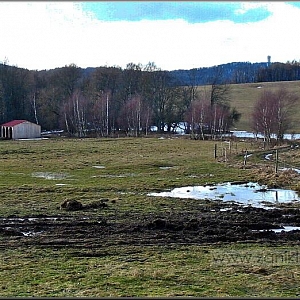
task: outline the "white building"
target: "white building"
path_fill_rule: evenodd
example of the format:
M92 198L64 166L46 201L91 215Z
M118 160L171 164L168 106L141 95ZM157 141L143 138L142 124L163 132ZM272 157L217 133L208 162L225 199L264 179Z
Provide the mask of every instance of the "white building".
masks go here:
M30 122L26 120L15 120L11 121L1 125L1 138L6 139L13 139L40 138L41 136L41 126L37 124Z

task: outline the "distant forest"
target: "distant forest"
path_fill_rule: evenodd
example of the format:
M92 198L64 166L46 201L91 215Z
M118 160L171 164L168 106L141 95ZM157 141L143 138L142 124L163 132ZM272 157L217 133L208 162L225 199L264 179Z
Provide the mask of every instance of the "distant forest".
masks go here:
M231 63L205 68L186 70L163 71L152 62L145 65L130 63L124 69L117 67L80 68L73 64L60 68L39 71L20 68L4 63L0 64L0 124L16 119L25 119L40 124L43 130L51 130L62 129L71 135L84 136L89 132L93 132L98 136L106 136L121 131L128 135L138 135L142 132L147 133L153 124L160 131L166 130L173 131L178 123L184 121L189 122L193 116L193 101L201 99L206 103L207 111L201 103L201 126L218 131L227 131L238 118L238 113L230 108L227 85L234 83L273 82L274 81L292 81L300 79L300 62L293 61L285 63L253 63L245 62ZM206 95L198 95L195 88L199 85L208 85Z
M291 81L300 80L300 62L292 61L293 62L281 63L270 63L270 65L266 62L255 63L245 62L235 62L211 67L186 70L177 70L169 72L174 81L174 84L179 83L183 85L190 85L192 80L198 85L204 85L211 84L212 80L217 73L220 84L225 82L233 84L246 83L264 82L287 81Z

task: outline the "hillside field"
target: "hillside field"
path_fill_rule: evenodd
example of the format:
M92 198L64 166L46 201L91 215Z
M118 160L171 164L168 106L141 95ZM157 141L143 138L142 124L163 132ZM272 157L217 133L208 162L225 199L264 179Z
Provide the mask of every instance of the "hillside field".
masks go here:
M300 133L300 123L296 121L296 120L300 118L300 81L284 81L280 82L268 82L256 83L234 84L230 84L230 92L231 106L236 108L242 115L240 121L236 125L236 130L244 130L251 131L251 113L256 102L259 98L262 92L267 89L273 91L275 91L283 87L289 91L295 93L299 96L298 106L295 112L294 119L295 117L295 122L293 129L291 132ZM200 86L200 90L204 88L204 86Z

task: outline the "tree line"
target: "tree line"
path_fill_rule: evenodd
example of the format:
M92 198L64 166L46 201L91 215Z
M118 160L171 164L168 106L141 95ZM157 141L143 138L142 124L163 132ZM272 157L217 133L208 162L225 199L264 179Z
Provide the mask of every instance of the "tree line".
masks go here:
M174 85L174 80L167 71L160 70L153 62L145 65L130 63L124 69L117 67L101 67L90 69L82 69L73 64L52 70L34 71L11 66L4 63L0 67L0 124L4 123L13 119L26 119L41 125L43 130L51 130L62 129L68 134L83 137L89 133L93 133L98 136L108 136L112 134L122 132L127 135L134 135L147 134L152 126L156 126L157 130L171 132L175 130L178 124L185 121L187 131L204 133L208 131L215 136L228 130L238 118L238 114L231 110L228 95L228 85L218 82L219 74L213 78L210 87L205 95L198 95L196 82L191 81L187 86ZM201 121L194 117L199 109L201 116Z
M278 63L280 62L273 63L269 66L268 67L259 69L259 70L257 74L257 82L266 82L287 81L293 81L300 80L300 62L298 62L294 60L295 61L284 63Z
M204 89L198 90L198 73L196 69L192 69L188 74L188 79L184 85L174 79L170 72L161 70L153 62L146 65L130 63L123 69L119 67L102 67L82 69L73 64L52 70L34 71L7 65L3 62L0 66L0 124L16 119L25 119L41 125L42 129L47 131L61 129L71 136L83 137L89 134L93 134L97 136L109 136L122 133L126 135L137 136L148 133L154 125L159 132L174 132L180 123L185 125L184 131L196 139L216 138L230 130L240 120L240 113L230 104L230 86L224 79L224 67L216 68ZM276 92L265 91L258 100L252 114L252 127L255 133L263 133L268 143L274 133L279 141L285 132L292 128L292 113L298 98L285 90L280 90ZM293 61L292 65L299 65Z

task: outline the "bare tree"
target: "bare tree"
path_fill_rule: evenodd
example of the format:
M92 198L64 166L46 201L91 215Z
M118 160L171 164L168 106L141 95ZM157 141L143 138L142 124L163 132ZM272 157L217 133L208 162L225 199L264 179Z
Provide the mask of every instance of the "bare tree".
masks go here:
M205 136L206 135L204 135L208 128L208 124L210 123L209 117L210 119L210 113L211 109L210 102L204 90L204 92L200 94L192 101L191 102L185 114L185 120L189 125L191 132L192 138L198 139L199 137L204 140Z
M132 132L135 136L140 136L140 131L143 130L147 133L147 129L149 126L149 121L151 117L151 108L145 102L140 95L135 95L129 100L127 102L123 107L120 114L119 122L126 131L129 136Z
M280 142L283 140L284 135L288 130L292 128L293 122L293 109L298 98L295 94L287 91L287 90L283 88L274 92L267 90L262 93L260 97L257 101L254 107L252 114L252 128L256 134L260 133L264 136L264 140L267 144L271 144L271 138L273 134L276 136L276 140Z
M276 131L275 133L278 141L281 142L283 139L284 135L287 131L288 130L292 128L293 124L293 114L295 106L296 103L299 98L296 94L289 92L286 89L282 88L276 92L274 96L275 98L275 110L276 114L275 117Z
M91 115L93 127L97 134L97 135L104 136L108 136L111 131L111 116L110 112L112 99L112 96L110 91L106 91L108 92L99 92L97 95L96 99L93 104Z
M212 80L211 88L210 93L210 100L211 118L209 126L211 131L211 135L214 140L218 135L222 135L224 131L228 130L232 122L229 118L233 115L230 112L229 98L230 92L230 86L227 84L222 82L222 69L217 67L216 73Z
M88 102L86 98L82 94L79 90L73 91L73 93L63 105L63 113L65 121L65 125L69 133L76 133L79 137L83 137L86 135L86 131L88 122L88 114L89 116L88 107Z

